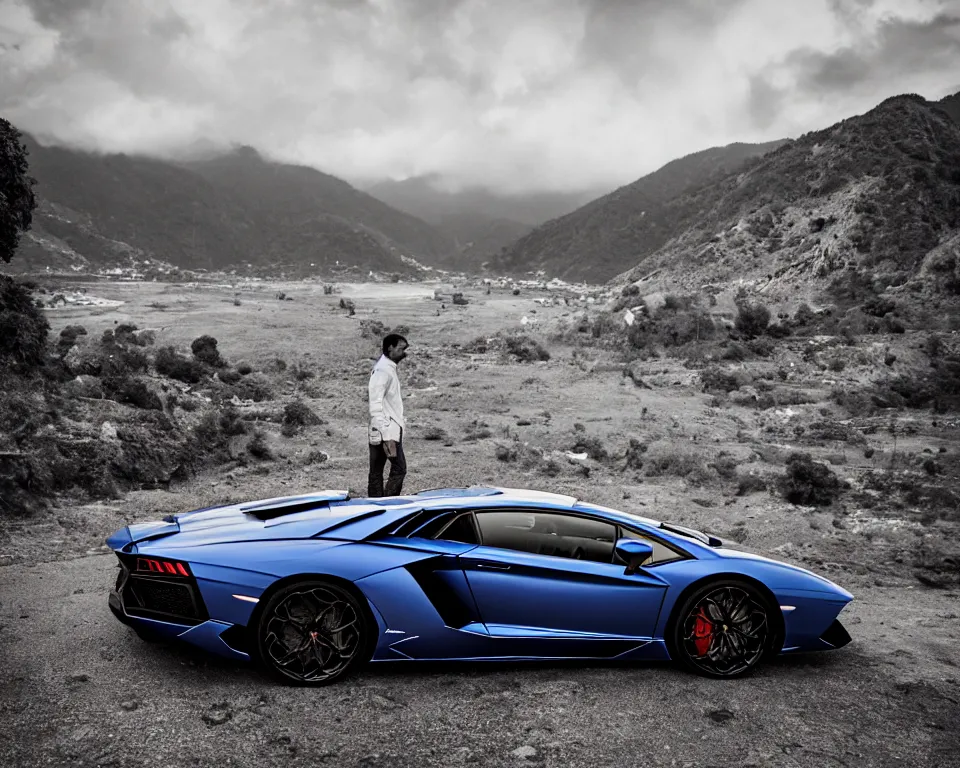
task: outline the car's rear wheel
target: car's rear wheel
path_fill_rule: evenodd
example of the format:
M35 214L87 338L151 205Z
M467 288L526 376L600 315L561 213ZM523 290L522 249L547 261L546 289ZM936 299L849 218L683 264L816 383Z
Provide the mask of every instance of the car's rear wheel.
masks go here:
M702 675L715 678L730 678L742 676L752 671L769 652L776 634L773 609L768 599L759 588L749 582L737 580L725 580L708 583L690 594L677 611L671 631L671 652L675 659L688 669Z
M256 640L258 655L262 665L276 677L288 683L306 685L325 685L341 680L366 660L375 628L372 624L367 611L356 596L342 586L322 580L307 580L285 586L270 597L260 614L256 629Z

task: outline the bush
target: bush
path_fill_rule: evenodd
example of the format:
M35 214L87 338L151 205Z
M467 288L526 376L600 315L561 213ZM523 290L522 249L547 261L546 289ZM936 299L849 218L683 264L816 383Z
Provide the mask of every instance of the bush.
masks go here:
M61 353L64 353L76 343L76 339L82 335L87 335L87 331L83 326L74 324L66 326L60 333L58 343Z
M187 383L194 384L200 382L206 373L206 369L199 361L189 359L177 353L173 346L169 346L158 349L155 360L155 367L158 374Z
M218 420L219 428L225 436L234 436L246 434L249 429L248 425L242 418L240 413L233 407L229 406L220 413Z
M550 360L550 353L538 342L526 335L509 336L505 340L506 349L509 354L515 357L521 362L527 362L546 361Z
M273 391L269 379L264 375L260 373L253 373L241 379L234 387L234 391L240 399L262 402L273 398Z
M591 330L591 333L594 338L600 338L609 334L619 332L621 328L620 323L617 317L608 312L602 312L595 317Z
M117 402L130 404L138 408L150 410L162 410L162 404L158 395L152 391L144 380L139 378L131 378L123 382L117 389L115 398Z
M736 494L738 496L743 496L755 492L766 490L766 482L761 476L752 474L738 475L738 484Z
M290 373L295 380L299 382L303 382L314 378L316 374L313 370L308 367L304 362L296 362L290 368Z
M740 295L736 300L738 313L735 320L735 328L745 336L752 337L760 336L766 329L770 320L770 312L767 307L759 303L750 302Z
M781 496L792 503L801 505L828 506L838 497L841 491L841 484L835 473L822 463L814 462L808 453L792 453L787 460L786 472L778 481Z
M42 311L36 307L28 290L6 275L0 275L0 366L6 365L32 367L38 367L43 361L49 325Z
M248 446L248 452L257 459L265 460L269 460L273 459L273 454L267 442L265 434L261 431L257 430L254 435Z
M726 370L715 367L710 367L701 371L700 375L704 392L719 391L729 393L752 383L752 377L746 371Z
M191 344L191 350L195 358L201 362L216 368L224 367L226 363L221 357L217 347L218 342L215 338L209 335L204 335L195 339Z
M216 376L227 385L232 385L237 383L242 378L239 372L232 370L225 369L220 371Z
M816 315L808 304L802 303L797 309L793 318L793 323L798 327L805 327L810 326L816 321Z
M245 362L242 362L237 365L237 372L242 376L246 376L253 372L253 368L250 364Z
M132 375L145 372L149 366L149 359L143 351L135 347L125 347L112 342L106 342L101 345L99 357L100 374L107 384L115 388Z
M281 432L286 437L291 437L298 433L301 429L307 426L315 426L323 423L323 420L312 411L304 402L298 400L287 404L284 409Z
M575 453L581 453L586 452L589 458L597 461L601 461L608 458L608 453L602 442L598 437L579 434L575 443L570 450Z

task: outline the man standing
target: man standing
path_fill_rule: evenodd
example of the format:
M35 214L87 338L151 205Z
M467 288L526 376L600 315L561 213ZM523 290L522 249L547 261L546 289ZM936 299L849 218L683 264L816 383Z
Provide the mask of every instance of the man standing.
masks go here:
M382 354L372 370L368 388L370 419L369 435L370 465L368 483L368 497L396 496L400 495L406 471L406 464L402 445L403 431L405 426L397 364L406 357L407 340L399 334L389 334L382 340ZM389 458L390 468L385 491L383 480L383 471Z

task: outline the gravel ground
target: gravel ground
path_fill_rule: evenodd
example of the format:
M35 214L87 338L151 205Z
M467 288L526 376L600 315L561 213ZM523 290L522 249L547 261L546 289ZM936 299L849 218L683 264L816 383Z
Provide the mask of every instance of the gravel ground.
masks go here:
M711 682L662 664L379 664L338 685L316 690L275 685L251 668L208 658L185 648L144 643L110 615L105 598L115 573L112 554L99 554L30 566L0 568L0 646L5 662L0 677L4 726L0 738L0 764L8 766L72 765L79 766L177 765L291 766L327 764L341 766L501 765L586 766L660 765L667 766L960 766L958 640L957 595L905 586L870 587L864 578L849 585L860 597L842 614L855 641L841 651L774 660L749 679Z
M629 438L639 434L657 451L688 451L702 462L723 449L762 473L780 472L792 425L820 419L821 403L791 413L728 404L713 408L689 369L676 361L652 360L641 371L650 388L629 386L616 363L605 369L554 342L551 362L524 366L449 354L450 346L513 324L536 307L545 322L565 309L547 311L526 297L496 296L438 314L431 300L357 296L359 316L411 324L416 351L403 375L424 380L406 391L411 424L409 489L488 483L573 493L598 502L692 525L831 577L856 596L841 617L855 640L839 651L775 660L745 680L712 682L661 664L379 664L329 689L278 686L248 667L218 661L184 648L146 644L109 614L106 597L115 576L115 558L102 547L104 537L123 524L222 501L263 498L317 488L358 488L365 477L363 397L370 347L336 305L337 297L298 293L296 302L277 305L268 289L236 306L230 292L220 297L177 287L106 285L97 289L127 302L122 310L72 310L54 323L83 322L95 337L119 319L163 328L159 342L183 345L202 333L212 332L231 361L281 355L291 362L307 347L314 353L317 395L307 402L327 419L327 431L288 441L265 423L277 461L204 476L171 490L132 492L123 499L84 505L65 500L38 518L0 521L0 712L0 766L428 766L898 766L960 766L960 594L954 583L935 590L916 580L911 563L920 544L957 542L957 522L946 518L922 524L913 510L860 509L845 500L824 511L794 507L772 493L740 494L718 483L701 488L676 478L627 472L621 457ZM546 477L495 457L495 444L516 439L553 450L568 448L577 422L611 450L612 460L589 463L589 478L561 461L561 475ZM879 432L869 438L877 453L863 468L862 449L824 443L851 478L891 460L887 438ZM956 448L956 428L924 424L897 444L900 453ZM315 447L331 454L321 466L306 466L301 457ZM465 437L477 419L486 419L492 436ZM431 426L452 439L425 440Z

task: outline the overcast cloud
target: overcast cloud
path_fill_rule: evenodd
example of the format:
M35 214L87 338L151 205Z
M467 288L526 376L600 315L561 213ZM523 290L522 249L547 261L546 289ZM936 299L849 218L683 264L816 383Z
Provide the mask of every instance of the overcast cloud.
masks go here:
M252 145L269 157L311 165L352 180L440 173L453 184L485 184L500 190L611 188L630 181L679 156L711 146L795 136L867 110L889 96L910 91L935 100L960 88L960 0L0 0L0 114L43 140L104 151L169 155L203 142Z

